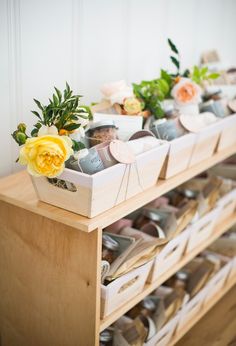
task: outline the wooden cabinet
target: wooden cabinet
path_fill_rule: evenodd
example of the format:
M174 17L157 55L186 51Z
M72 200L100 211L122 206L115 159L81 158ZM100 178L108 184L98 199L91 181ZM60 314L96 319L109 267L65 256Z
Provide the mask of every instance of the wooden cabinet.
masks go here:
M38 201L29 176L26 172L21 172L0 180L0 324L1 346L97 346L99 342L99 332L108 326L163 282L233 224L236 220L235 214L219 225L213 237L187 255L185 259L178 263L154 282L146 285L144 291L124 304L111 315L100 321L100 287L101 241L103 228L215 164L236 152L236 145L217 154L180 174L167 180L160 180L156 186L143 192L95 218L89 219Z

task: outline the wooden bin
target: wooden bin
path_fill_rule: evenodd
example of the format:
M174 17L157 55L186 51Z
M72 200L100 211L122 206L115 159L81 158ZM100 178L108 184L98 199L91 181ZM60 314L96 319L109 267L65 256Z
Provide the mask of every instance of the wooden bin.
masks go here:
M216 223L219 213L220 209L221 208L217 207L215 208L200 219L188 227L187 229L189 232L189 238L187 246L186 253L187 253L191 252L194 248L203 243L204 243L204 241L210 237L214 230L214 227Z
M196 134L196 140L191 157L190 161L189 162L189 167L191 167L211 157L216 150L219 140L222 129L222 121L219 121L214 124L208 126Z
M227 148L235 144L236 142L236 134L235 136L236 130L236 114L234 114L222 119L222 130L220 138L217 149L218 152Z
M151 283L158 279L160 276L166 272L177 263L179 262L182 257L186 247L188 240L189 236L189 232L190 231L186 230L179 235L174 238L167 243L161 251L155 258L154 262L153 267L148 278L148 282Z
M195 295L192 299L183 306L180 312L180 317L179 322L177 326L176 332L178 335L178 332L182 329L198 314L202 307L207 293L207 287L204 287L200 292Z
M195 134L188 134L173 140L169 142L170 145L167 157L164 165L161 172L160 177L163 179L167 179L187 169L194 145L195 144L196 136Z
M230 280L236 277L236 256L232 258L231 261L231 268L228 278L229 281L232 281Z
M117 164L93 175L89 175L68 169L65 169L63 173L58 178L66 182L73 183L73 191L55 186L50 183L46 177L32 177L33 183L38 196L39 200L90 218L95 216L113 207L127 199L155 185L157 181L168 151L169 143L167 142L151 150L141 154L136 157L136 161L133 165Z
M180 317L180 315L178 314L175 316L160 329L160 331L158 331L156 335L155 335L148 341L143 345L145 346L156 346L154 345L163 346L168 346L172 337L174 333Z
M101 319L109 315L115 310L127 302L136 295L142 292L143 289L150 271L153 264L153 260L150 261L137 269L135 269L111 282L108 286L102 285L101 288Z
M230 261L222 267L211 279L207 285L206 287L207 289L207 293L206 295L204 304L207 304L210 300L214 298L214 296L218 294L223 287L230 273L230 271L232 267L232 261Z
M217 221L219 223L224 221L234 212L236 205L236 189L233 189L233 190L221 198L219 200L217 204L218 204L219 208L219 213Z

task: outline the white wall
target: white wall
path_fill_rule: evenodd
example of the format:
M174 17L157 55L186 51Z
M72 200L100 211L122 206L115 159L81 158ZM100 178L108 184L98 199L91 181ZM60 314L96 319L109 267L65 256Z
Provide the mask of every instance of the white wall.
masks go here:
M183 65L188 66L198 62L201 51L213 48L218 49L223 61L236 65L235 28L236 0L230 0L41 0L0 0L0 93L1 97L0 134L0 175L6 175L16 170L17 166L14 162L17 156L18 147L9 136L15 128L17 123L22 121L32 125L33 121L29 111L33 108L33 96L45 102L55 85L62 89L66 80L80 93L87 96L83 99L87 102L100 100L99 88L102 83L124 78L129 82L156 77L160 67L170 67L166 37L171 37L181 52Z

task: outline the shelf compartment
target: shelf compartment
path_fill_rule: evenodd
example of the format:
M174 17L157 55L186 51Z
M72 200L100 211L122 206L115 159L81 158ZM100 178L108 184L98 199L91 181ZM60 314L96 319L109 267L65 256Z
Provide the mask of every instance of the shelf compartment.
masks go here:
M113 312L112 314L105 318L100 321L100 332L109 326L128 311L134 306L142 300L159 286L162 284L175 273L205 249L218 238L224 233L232 227L236 222L236 213L234 213L226 220L215 227L213 232L210 237L200 244L190 252L184 256L181 260L174 265L166 272L159 276L157 280L150 284L146 284L143 291L139 294L134 297L124 304L118 309Z
M191 329L208 311L226 294L236 283L236 277L235 277L230 280L229 279L226 283L218 293L214 295L214 297L210 299L207 303L204 303L198 314L192 317L192 319L188 321L188 325L187 323L183 328L178 331L178 333L175 333L172 339L169 343L168 346L173 346Z

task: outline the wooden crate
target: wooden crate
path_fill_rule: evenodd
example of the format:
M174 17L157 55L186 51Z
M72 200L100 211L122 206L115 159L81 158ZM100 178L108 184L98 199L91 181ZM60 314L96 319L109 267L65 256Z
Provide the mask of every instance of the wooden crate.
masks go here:
M224 286L225 282L226 282L231 270L232 266L232 261L230 261L222 267L212 278L209 282L206 287L207 289L207 293L205 299L204 304L206 304L218 294Z
M155 185L157 181L168 151L169 143L165 143L161 145L137 156L135 163L131 165L117 164L93 175L82 173L68 169L65 169L63 173L58 178L74 184L74 191L67 190L53 185L44 177L31 177L38 196L39 200L90 218L95 216L111 208L137 194Z
M160 331L159 330L155 336L154 336L148 341L143 345L145 346L156 346L154 345L163 346L168 346L171 339L174 333L180 317L180 315L178 314L174 317L161 328Z
M236 134L235 136L236 130L236 114L234 114L223 119L222 122L222 130L220 138L217 149L218 152L227 148L235 144L236 142Z
M158 279L158 278L166 272L181 259L185 250L188 240L189 236L189 232L190 231L186 230L179 235L174 238L168 242L168 244L164 246L163 250L157 255L154 261L153 267L148 278L148 282L151 283Z
M231 269L229 273L229 275L227 279L229 281L233 280L236 276L236 255L235 257L231 259Z
M102 285L101 290L101 319L107 316L122 305L128 302L130 298L132 298L140 293L143 289L150 271L153 264L153 260L140 267L135 269L111 282L110 284L106 286Z
M196 139L196 135L194 134L188 134L173 140L169 142L171 144L170 145L167 157L164 165L161 172L160 177L163 179L167 179L187 169L192 153Z
M219 121L216 123L208 126L196 134L196 140L191 157L190 161L189 162L189 167L191 167L199 163L200 162L209 158L213 155L216 150L219 140L222 129L222 124L221 126L222 121Z
M232 215L235 209L236 205L236 189L233 189L233 190L221 198L219 200L217 204L218 204L219 208L219 214L217 220L218 223L225 221L230 215Z
M176 331L177 334L199 313L204 303L205 298L207 293L207 289L205 286L200 292L195 295L192 299L183 306L180 312L180 316Z
M217 207L211 211L194 223L187 228L189 232L189 237L186 252L187 253L191 252L192 250L201 244L205 242L204 241L210 237L214 230L214 226L215 226L220 209L221 208Z

